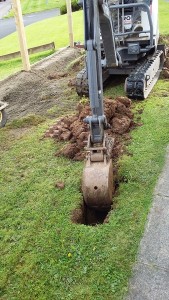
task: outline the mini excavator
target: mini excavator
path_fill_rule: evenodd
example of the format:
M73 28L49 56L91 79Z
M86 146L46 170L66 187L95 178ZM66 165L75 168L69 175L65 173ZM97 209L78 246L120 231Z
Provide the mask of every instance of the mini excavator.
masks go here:
M165 46L158 44L159 37L158 22L158 0L116 0L112 1L104 0L83 0L84 21L85 33L86 67L77 75L76 86L77 93L81 96L84 95L89 95L91 111L92 115L86 117L84 121L89 125L90 132L86 149L86 164L83 171L82 186L84 201L87 206L99 211L109 210L112 204L112 197L114 189L113 178L113 169L112 165L111 152L113 145L113 140L104 131L110 127L104 114L103 101L103 84L108 77L112 74L121 75L128 75L125 81L125 92L129 98L140 99L145 99L152 89L158 78L163 66L165 54Z

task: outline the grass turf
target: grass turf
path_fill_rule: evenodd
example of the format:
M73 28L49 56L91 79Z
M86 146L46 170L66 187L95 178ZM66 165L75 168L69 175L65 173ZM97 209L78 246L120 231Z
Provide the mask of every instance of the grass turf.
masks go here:
M40 0L36 1L32 0L21 0L22 13L24 14L28 14L36 12L38 12L46 10L54 9L55 8L59 8L67 2L64 0ZM13 16L13 10L11 10L7 17L9 17Z
M50 140L41 138L49 123L42 123L37 127L29 127L27 132L19 138L15 139L15 130L7 127L1 131L0 142L1 172L0 176L1 194L1 287L1 299L94 299L98 300L105 299L122 299L127 290L128 281L135 258L152 198L154 187L164 162L165 150L169 140L169 98L167 91L169 86L168 81L159 80L148 100L135 104L135 109L144 109L142 116L143 126L139 127L133 131L131 144L128 149L131 155L122 157L120 164L120 170L119 175L122 180L119 191L119 195L114 199L115 207L109 218L109 223L95 227L72 224L70 218L72 210L79 205L82 198L80 191L80 185L83 163L73 162L63 158L58 158L54 156L55 151L60 149L61 145ZM63 181L66 189L60 190L56 189L54 184L58 181ZM112 89L107 89L105 94L112 95ZM20 130L24 127L24 123L22 123ZM29 126L26 121L25 128Z
M28 48L52 42L53 40L57 49L67 46L69 43L67 16L68 15L63 15L46 20L30 25L25 28L26 32L27 42ZM0 55L1 55L17 51L19 50L18 40L16 32L0 40ZM0 62L1 71L0 74L0 80L15 72L22 69L22 64L21 59L15 59L7 61L3 62ZM83 41L83 30L82 11L73 13L73 17L74 39L76 41ZM44 52L34 55L30 55L30 62L33 63L40 60L45 57L52 53L48 51L49 52ZM36 39L38 35L38 40Z

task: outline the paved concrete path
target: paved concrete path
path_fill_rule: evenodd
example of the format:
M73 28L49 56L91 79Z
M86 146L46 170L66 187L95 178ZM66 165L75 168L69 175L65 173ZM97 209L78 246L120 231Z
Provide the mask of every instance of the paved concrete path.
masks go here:
M153 204L151 210L149 214L145 232L140 245L140 249L136 265L134 269L133 277L130 282L129 293L127 300L169 300L169 145L167 149L166 161L165 166L159 179L155 191Z

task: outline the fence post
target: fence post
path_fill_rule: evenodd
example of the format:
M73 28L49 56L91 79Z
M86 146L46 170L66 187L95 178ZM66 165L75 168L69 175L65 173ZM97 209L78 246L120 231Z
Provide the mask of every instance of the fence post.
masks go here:
M69 43L71 48L75 47L74 46L73 30L72 14L71 1L72 0L66 0L67 9L68 23L69 39Z
M19 41L21 54L22 61L23 65L23 69L26 71L30 71L30 64L28 52L26 40L26 38L24 26L22 12L20 0L12 0L12 5L14 13L15 19L16 27L18 34Z

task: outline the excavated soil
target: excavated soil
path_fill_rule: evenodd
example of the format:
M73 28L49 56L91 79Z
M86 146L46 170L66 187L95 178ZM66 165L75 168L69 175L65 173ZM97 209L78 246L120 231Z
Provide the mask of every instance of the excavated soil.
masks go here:
M75 108L76 104L68 102L69 96L72 87L67 87L74 81L75 73L78 69L76 65L69 70L68 66L72 61L77 60L82 56L81 50L68 48L59 52L34 66L32 68L30 72L20 72L0 82L0 101L6 101L9 105L6 110L8 115L8 122L32 114L37 114L49 117L54 117L59 116L62 110L72 110ZM47 112L54 106L60 107L59 114L57 114L57 109L54 114ZM80 63L79 65L79 71L80 69Z
M60 119L56 124L52 125L49 129L45 134L45 137L51 137L59 141L69 142L55 155L63 155L69 159L78 160L82 160L85 158L85 154L84 147L86 147L89 130L88 125L83 121L85 117L91 115L89 103L83 104L79 103L76 110L76 114L70 116L66 116ZM133 114L131 110L132 103L131 100L126 97L117 97L116 99L108 98L104 99L104 112L106 116L107 120L111 127L111 129L106 130L107 134L113 138L114 138L114 146L112 152L112 157L115 162L122 153L123 153L124 149L124 141L128 141L130 138L129 131L136 125L133 119Z
M168 51L165 63L164 64L163 70L162 73L163 77L167 79L169 78L169 51Z
M167 79L169 78L169 48L167 45L166 52L166 62L165 60L163 69L162 73L162 76ZM165 38L165 42L168 46L169 44L169 36L166 36Z

